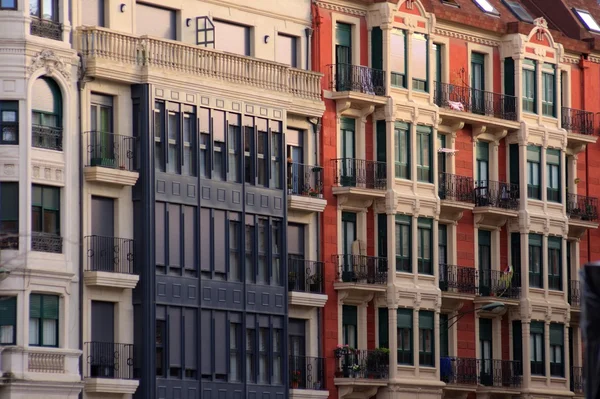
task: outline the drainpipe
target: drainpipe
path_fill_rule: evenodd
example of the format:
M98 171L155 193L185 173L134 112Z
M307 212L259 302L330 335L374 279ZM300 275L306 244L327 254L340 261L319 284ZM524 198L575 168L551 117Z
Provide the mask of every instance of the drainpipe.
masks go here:
M84 307L83 296L84 275L83 271L84 265L83 257L84 253L83 244L83 170L82 172L83 158L82 142L83 124L82 118L83 110L82 94L85 86L85 62L81 53L78 53L80 74L77 84L78 90L77 94L78 100L78 109L79 113L78 118L79 126L77 138L78 147L79 193L79 237L81 245L79 245L79 348L82 352L82 355L79 360L80 375L83 381L84 368L83 361L83 312ZM83 391L79 393L79 398L83 398Z

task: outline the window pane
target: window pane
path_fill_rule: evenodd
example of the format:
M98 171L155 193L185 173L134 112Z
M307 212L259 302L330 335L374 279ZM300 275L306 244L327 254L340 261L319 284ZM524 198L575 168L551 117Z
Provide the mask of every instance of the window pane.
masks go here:
M413 33L412 44L411 65L413 73L413 78L425 81L427 80L427 38L425 35L417 33Z
M393 28L391 36L391 70L401 74L405 74L406 51L405 50L405 34L401 29Z
M176 40L175 11L139 3L135 3L136 9L136 33L139 35L148 35L153 37Z
M43 341L42 346L58 346L57 337L57 320L53 319L43 319Z
M296 56L297 49L296 48L296 38L291 36L283 35L279 34L277 38L276 61L293 67L297 67Z
M213 20L213 23L215 27L216 43L216 48L223 51L243 55L250 55L249 50L249 28L241 25L238 25L223 21Z
M39 345L39 327L40 319L38 318L30 318L29 327L29 345Z

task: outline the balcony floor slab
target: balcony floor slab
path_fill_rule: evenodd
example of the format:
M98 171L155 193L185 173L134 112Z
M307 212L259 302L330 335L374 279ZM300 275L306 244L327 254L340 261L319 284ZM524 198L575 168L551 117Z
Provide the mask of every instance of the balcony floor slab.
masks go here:
M91 393L118 394L134 394L139 385L139 381L135 380L116 379L104 378L84 378L85 386L85 391Z
M106 272L104 271L84 271L84 281L86 286L96 286L127 289L134 289L139 280L139 276L130 274Z
M124 170L95 166L91 167L85 167L84 172L85 180L89 182L103 183L120 186L134 186L139 176L139 172L133 172Z
M295 195L288 195L288 208L295 211L311 213L312 212L323 212L328 202L325 199L316 197Z
M324 307L326 302L327 302L328 296L325 294L310 293L306 292L291 291L288 293L289 297L289 305L303 306L316 307Z

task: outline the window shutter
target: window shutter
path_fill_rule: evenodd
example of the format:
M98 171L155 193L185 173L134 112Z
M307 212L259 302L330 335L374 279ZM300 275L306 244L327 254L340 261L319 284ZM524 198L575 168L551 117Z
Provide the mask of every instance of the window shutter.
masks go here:
M530 330L531 334L544 334L544 323L542 322L531 322L531 325Z
M529 245L532 246L542 246L542 236L538 234L529 234Z
M16 297L0 297L0 326L16 325Z
M479 337L480 341L492 341L492 319L480 318L479 321Z
M511 259L514 273L520 273L521 267L521 258L520 237L520 233L511 233Z
M485 161L489 161L489 143L487 142L483 142L479 141L477 142L476 151L476 159L479 160Z
M519 144L510 144L509 149L510 179L510 183L518 185L520 184L519 161Z
M563 346L564 344L564 325L555 323L550 324L550 345L556 345Z
M378 308L378 315L379 321L378 319L379 333L379 347L385 348L389 348L389 327L388 308Z
M419 314L419 329L429 329L433 330L434 328L434 317L433 312L429 311L420 311Z
M343 324L350 325L357 325L357 307L355 306L343 305Z
M372 68L380 70L384 69L383 68L383 56L382 58L383 50L383 38L382 31L380 27L373 27L371 33L371 41L372 59L371 64Z
M420 228L431 229L433 222L432 224L433 219L427 218L418 218L418 227Z
M408 131L410 126L407 123L399 121L396 121L395 124L395 129L404 130Z
M351 47L351 32L352 28L350 24L338 23L336 25L336 44L347 47Z
M396 219L396 223L406 224L410 224L411 222L412 217L407 215L402 215L396 214L395 221Z
M412 321L413 311L412 309L398 309L397 312L397 327L400 328L405 328L412 329L413 325Z
M378 120L376 124L377 146L377 162L386 162L386 120Z
M340 123L340 125L341 129L355 131L355 119L351 118L341 118Z
M342 221L352 222L356 223L357 219L356 213L350 212L342 212Z
M483 245L490 246L491 244L491 232L486 230L478 230L478 243L479 245Z
M378 223L377 223L379 235L378 246L378 255L381 257L387 257L387 214L378 214Z
M40 318L41 316L41 296L37 294L31 294L30 297L30 318Z
M417 133L430 134L431 134L432 130L432 128L428 126L421 125L417 125Z
M504 59L504 90L506 95L515 96L515 83L514 79L515 75L515 71L514 60L510 57Z
M42 296L42 314L44 319L58 319L58 315L59 309L58 311L59 300L58 296L48 295Z

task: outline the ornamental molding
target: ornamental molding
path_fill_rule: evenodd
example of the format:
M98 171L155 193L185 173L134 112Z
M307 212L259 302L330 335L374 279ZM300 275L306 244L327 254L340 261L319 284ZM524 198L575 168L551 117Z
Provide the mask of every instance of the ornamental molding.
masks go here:
M562 59L561 60L562 63L571 64L579 64L580 60L580 58L576 56L567 55L563 55Z
M343 13L360 16L364 16L368 13L364 10L361 10L356 8L335 4L330 3L322 1L316 1L317 6L324 9L333 11Z
M600 63L600 57L596 56L590 56L592 55L588 56L588 60L595 63ZM578 61L579 63L579 60Z
M45 164L34 162L32 165L32 176L33 180L39 181L43 181L60 185L64 182L64 169L62 165L60 166Z
M52 76L56 72L60 73L65 79L70 80L71 74L69 70L69 65L65 62L51 50L45 49L40 52L36 55L32 57L31 64L27 69L28 75L31 75L39 69L45 69L46 74Z
M436 27L435 30L435 34L448 37L453 38L459 39L483 45L499 47L500 45L500 41L494 40L459 32L444 28Z

